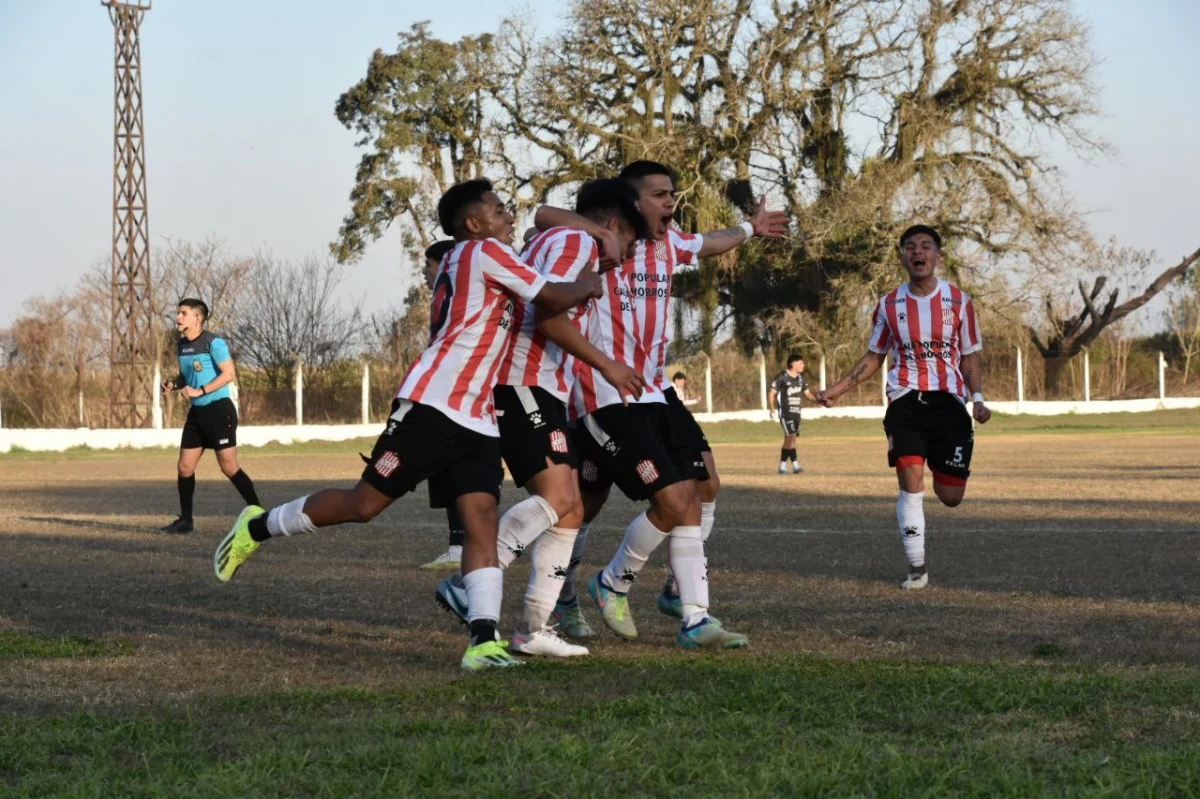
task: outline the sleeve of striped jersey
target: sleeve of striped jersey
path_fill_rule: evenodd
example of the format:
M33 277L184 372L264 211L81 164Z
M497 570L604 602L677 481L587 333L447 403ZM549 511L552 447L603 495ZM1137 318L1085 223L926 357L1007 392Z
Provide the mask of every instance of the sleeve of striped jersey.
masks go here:
M888 326L886 313L883 306L882 297L876 304L872 320L872 330L869 338L868 349L878 354L887 354L891 348L891 332Z
M597 250L593 238L581 232L575 231L559 236L547 247L544 256L536 266L541 273L552 279L560 281L573 281L589 265L597 259Z
M525 301L532 301L546 283L546 278L531 267L519 260L513 251L497 241L489 239L483 244L479 259L479 263L486 280Z
M668 236L671 244L676 251L677 256L676 261L677 267L688 266L697 266L699 259L699 252L703 245L703 235L684 233L669 227Z
M227 344L222 337L215 337L210 346L210 355L214 364L224 363L232 358Z
M979 327L978 318L975 311L972 299L968 296L964 298L962 306L962 322L960 330L961 345L960 354L965 355L982 350L982 339Z

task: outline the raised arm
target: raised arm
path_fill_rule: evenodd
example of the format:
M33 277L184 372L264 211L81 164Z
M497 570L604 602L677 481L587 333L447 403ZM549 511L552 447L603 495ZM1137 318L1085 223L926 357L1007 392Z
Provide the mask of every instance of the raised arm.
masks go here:
M585 232L597 241L600 247L601 262L600 273L620 265L624 255L620 251L620 243L615 232L588 218L571 211L550 206L541 206L535 211L534 222L535 226L540 232L555 227L566 227Z
M644 378L630 367L610 358L586 339L565 314L550 314L538 308L536 324L538 330L569 353L600 372L608 382L617 389L624 403L626 397L631 395L635 398L640 398L644 387Z
M754 215L741 225L703 234L703 243L698 254L701 258L723 254L742 244L752 236L771 238L779 238L785 236L790 221L783 211L767 211L765 198L761 198Z
M848 373L832 386L823 391L818 391L813 397L825 407L831 407L841 395L868 379L879 371L885 360L885 354L868 350Z

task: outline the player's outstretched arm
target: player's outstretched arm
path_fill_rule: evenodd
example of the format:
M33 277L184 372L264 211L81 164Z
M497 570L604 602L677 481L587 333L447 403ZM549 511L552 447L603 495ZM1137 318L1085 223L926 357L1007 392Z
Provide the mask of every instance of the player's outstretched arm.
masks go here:
M884 354L868 350L860 359L850 371L832 386L825 390L816 392L814 396L816 400L826 407L831 407L841 395L873 376L883 365L885 358Z
M760 198L755 214L742 225L703 234L703 242L698 254L702 257L721 255L735 248L753 236L769 238L779 238L786 235L790 220L784 212L766 210L766 198ZM750 225L749 231L744 225Z
M985 404L982 392L982 369L980 351L976 351L962 356L960 367L966 385L972 396L972 414L974 419L981 423L985 423L991 418L991 413Z
M550 206L541 206L535 211L534 222L535 226L540 232L555 227L565 227L585 232L596 240L600 248L600 274L621 264L624 254L620 252L619 241L616 232L607 228L602 225L575 212Z
M539 309L536 322L538 330L569 353L600 372L608 382L617 389L624 403L627 396L640 397L644 387L644 380L641 374L630 367L611 359L587 340L565 314L548 314Z
M576 280L571 282L546 282L532 301L538 308L551 315L561 313L580 304L593 297L600 298L603 294L603 284L601 278L588 268L581 272Z

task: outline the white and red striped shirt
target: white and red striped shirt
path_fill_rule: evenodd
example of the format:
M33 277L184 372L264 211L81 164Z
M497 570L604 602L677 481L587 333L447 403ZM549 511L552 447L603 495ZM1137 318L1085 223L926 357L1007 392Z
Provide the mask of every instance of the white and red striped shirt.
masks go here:
M511 354L501 368L498 383L504 385L538 386L567 402L574 379L574 358L536 329L535 307L530 302L516 304L513 315L514 336ZM519 257L550 281L574 281L585 268L597 266L599 251L592 237L580 231L564 227L555 227L539 233L529 241ZM584 303L566 312L577 329L584 333L589 303Z
M646 361L631 365L641 372L646 382L662 390L670 385L664 375L671 334L669 310L672 278L677 269L695 267L699 260L698 254L703 244L703 236L669 229L667 237L660 241L639 240L636 244L634 254L624 265L630 276L630 285L641 331Z
M628 264L612 269L601 275L604 282L604 297L591 301L587 317L586 332L589 342L612 359L636 369L648 361L629 281L630 269ZM597 371L585 363L575 361L576 377L568 408L569 418L576 419L597 409L622 402L621 394ZM639 399L627 398L631 402L665 402L661 390L648 383Z
M887 395L892 401L911 391L945 391L956 395L965 403L969 395L960 369L961 357L983 349L978 321L970 296L960 289L940 279L934 293L923 297L910 294L907 282L880 298L872 318L873 327L868 346L870 351L880 354L891 352L893 363L887 374Z
M433 292L430 345L404 376L396 396L436 408L462 426L490 436L499 436L491 396L501 362L511 349L513 298L530 302L544 287L546 278L520 260L509 247L494 239L461 241L443 258Z

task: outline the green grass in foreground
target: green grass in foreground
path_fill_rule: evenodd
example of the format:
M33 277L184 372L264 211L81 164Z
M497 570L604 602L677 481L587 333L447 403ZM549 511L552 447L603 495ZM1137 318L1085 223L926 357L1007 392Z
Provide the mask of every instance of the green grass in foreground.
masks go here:
M128 654L129 648L120 645L95 642L85 637L73 636L50 636L24 633L0 632L0 659L88 657L123 654Z
M20 795L91 796L842 796L1195 796L1200 785L1200 672L1106 671L1050 666L960 665L734 656L530 665L516 670L404 685L386 693L353 689L223 698L201 704L109 714L85 711L58 717L7 717L0 720L0 785Z

